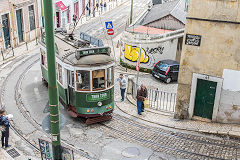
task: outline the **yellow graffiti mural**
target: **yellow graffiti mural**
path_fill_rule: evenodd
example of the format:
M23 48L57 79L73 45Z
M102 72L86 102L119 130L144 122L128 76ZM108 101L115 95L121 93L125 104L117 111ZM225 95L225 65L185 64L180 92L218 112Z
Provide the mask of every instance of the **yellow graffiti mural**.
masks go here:
M133 47L130 45L125 44L124 57L129 60L133 62L136 62L137 61L139 56L138 56L140 52L140 48L138 47L134 48L136 47ZM144 49L141 49L141 55L140 62L145 63L147 63L149 61L149 57L146 53Z

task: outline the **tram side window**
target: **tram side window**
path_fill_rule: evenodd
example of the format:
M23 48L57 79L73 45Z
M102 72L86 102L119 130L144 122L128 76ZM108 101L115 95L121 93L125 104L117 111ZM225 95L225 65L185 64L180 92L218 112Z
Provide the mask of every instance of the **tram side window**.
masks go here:
M89 81L90 83L89 78L90 74L89 73L91 72L87 71L83 71L79 70L80 71L76 71L76 82L77 90L90 90Z
M114 85L114 71L113 67L111 67L107 69L107 87L109 87L113 85Z
M105 89L105 70L103 69L99 70L92 71L94 72L92 74L93 78L93 90L96 90Z
M60 64L56 63L57 67L57 79L62 85L62 66Z

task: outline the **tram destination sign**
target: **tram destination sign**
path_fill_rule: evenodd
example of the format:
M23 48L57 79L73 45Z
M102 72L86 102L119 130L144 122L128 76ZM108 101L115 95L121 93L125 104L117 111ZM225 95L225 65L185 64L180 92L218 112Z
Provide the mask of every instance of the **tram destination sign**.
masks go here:
M201 42L201 36L199 35L186 34L185 44L187 45L200 46Z
M87 94L87 101L90 102L95 102L105 100L110 98L110 91L106 91L106 92L95 93L91 94Z
M75 54L77 60L78 59L79 59L84 56L90 55L105 54L110 55L111 50L110 47L98 47L96 48L80 49L77 50Z

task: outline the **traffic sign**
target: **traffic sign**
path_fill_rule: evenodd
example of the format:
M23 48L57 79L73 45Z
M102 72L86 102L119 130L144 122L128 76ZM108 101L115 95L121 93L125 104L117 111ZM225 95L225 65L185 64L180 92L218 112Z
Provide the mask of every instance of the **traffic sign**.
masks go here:
M106 28L107 29L113 29L113 25L112 21L108 21L110 22L105 22Z
M107 32L108 35L114 35L114 30L112 29L108 29Z

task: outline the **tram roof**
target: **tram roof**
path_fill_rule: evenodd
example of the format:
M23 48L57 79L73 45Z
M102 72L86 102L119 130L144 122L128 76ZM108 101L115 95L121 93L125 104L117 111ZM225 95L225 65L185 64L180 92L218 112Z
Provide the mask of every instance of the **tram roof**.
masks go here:
M102 64L106 64L110 63L114 61L112 57L108 55L103 54L87 55L77 59L75 55L76 54L76 50L80 48L79 47L75 47L73 43L64 39L64 35L59 34L55 34L55 43L57 44L58 50L58 54L56 54L57 57L64 62L71 65L78 66L85 66L92 65L94 66Z

